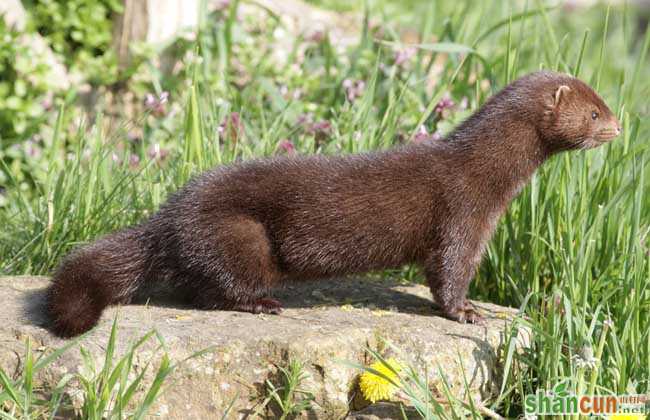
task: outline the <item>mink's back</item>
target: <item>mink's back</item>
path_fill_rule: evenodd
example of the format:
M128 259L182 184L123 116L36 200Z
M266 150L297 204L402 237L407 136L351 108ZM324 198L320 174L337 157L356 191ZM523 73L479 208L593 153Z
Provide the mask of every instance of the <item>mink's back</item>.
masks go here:
M256 160L214 169L199 176L173 195L157 214L144 226L146 234L161 257L159 266L177 272L212 247L209 241L218 229L227 229L229 221L244 217L257 221L264 227L278 266L287 278L312 278L391 267L398 267L406 263L421 261L423 252L437 237L436 229L446 210L445 190L453 190L452 180L441 185L445 165L436 165L436 159L444 159L444 147L434 151L431 145L412 145L388 151L338 157L313 156Z

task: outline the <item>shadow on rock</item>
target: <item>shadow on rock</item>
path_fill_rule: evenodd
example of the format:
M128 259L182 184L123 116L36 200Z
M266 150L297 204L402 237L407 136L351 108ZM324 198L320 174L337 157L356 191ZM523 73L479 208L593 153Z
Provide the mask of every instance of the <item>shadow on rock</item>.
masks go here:
M431 299L399 290L399 286L406 286L402 283L391 279L357 278L311 281L301 283L297 282L276 290L274 294L282 303L285 308L303 309L338 306L349 304L356 307L385 310L429 316L439 315ZM162 287L151 287L139 292L131 304L182 309L196 309L191 303L190 299L184 297L176 291L171 291ZM49 322L47 318L45 307L46 299L46 289L28 291L25 296L24 309L25 316L32 324L47 328Z

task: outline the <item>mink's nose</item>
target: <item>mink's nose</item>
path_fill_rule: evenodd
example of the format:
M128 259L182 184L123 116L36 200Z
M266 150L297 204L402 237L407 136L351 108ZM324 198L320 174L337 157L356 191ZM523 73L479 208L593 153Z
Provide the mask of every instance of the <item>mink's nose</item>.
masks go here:
M614 118L613 121L613 125L614 123L615 129L616 135L617 135L621 134L622 130L622 127L618 119Z

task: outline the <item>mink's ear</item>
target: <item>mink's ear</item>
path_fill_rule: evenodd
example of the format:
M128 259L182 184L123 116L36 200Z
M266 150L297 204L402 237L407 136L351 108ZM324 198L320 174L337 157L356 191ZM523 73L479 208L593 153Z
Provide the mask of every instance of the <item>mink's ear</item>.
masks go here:
M554 108L558 106L563 99L565 98L567 93L571 91L571 89L566 85L560 85L555 92L554 97L554 101L553 106Z

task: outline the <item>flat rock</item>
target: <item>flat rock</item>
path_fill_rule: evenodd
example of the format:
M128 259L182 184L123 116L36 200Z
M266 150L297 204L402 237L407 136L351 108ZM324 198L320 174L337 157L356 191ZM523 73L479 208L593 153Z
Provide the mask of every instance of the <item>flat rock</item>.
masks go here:
M290 359L303 362L308 377L300 386L315 395L315 402L305 418L342 418L367 405L360 396L356 387L359 371L344 362L368 365L372 360L366 349L377 350L427 373L432 387L439 390L445 382L459 398L485 399L495 395L500 384L500 355L506 334L510 334L509 321L515 313L513 309L475 302L488 321L482 326L461 324L436 316L427 287L385 279L346 279L298 284L278 292L277 297L283 301L286 310L280 315L261 315L224 311L203 311L163 302L137 304L111 308L105 311L99 326L81 341L101 368L113 320L117 315L119 320L118 353L149 331L155 329L164 340L166 351L172 361L180 361L201 350L211 348L208 352L180 363L150 414L165 418L202 419L220 417L232 402L229 418L248 417L256 411L273 418L272 404L262 408L261 403L267 395L266 379L278 384L278 367L286 367ZM10 374L20 370L28 336L37 354L50 352L66 343L47 332L43 308L44 290L50 280L44 277L0 277L0 293L3 303L0 309L0 364ZM46 388L55 384L64 373L79 371L81 358L78 348L71 348L37 377ZM153 339L140 349L135 365L136 371L153 359L155 367L163 353L158 341ZM525 346L527 334L520 332L519 345ZM469 396L466 391L465 383L469 384Z

